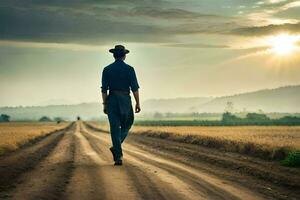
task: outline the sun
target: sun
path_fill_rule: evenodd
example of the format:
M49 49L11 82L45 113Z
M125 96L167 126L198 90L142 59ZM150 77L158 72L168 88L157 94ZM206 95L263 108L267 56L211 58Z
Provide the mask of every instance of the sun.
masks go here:
M299 41L299 36L292 35L286 34L278 34L280 35L276 35L269 38L268 42L271 47L271 51L276 54L282 56L291 54L296 50L297 46L297 41Z

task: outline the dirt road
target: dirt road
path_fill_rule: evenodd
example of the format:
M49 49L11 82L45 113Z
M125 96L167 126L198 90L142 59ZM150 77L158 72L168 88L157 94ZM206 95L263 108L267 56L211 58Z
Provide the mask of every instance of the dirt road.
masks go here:
M124 166L113 166L112 156L109 150L111 143L109 134L97 132L86 127L84 123L78 122L67 131L58 132L33 145L20 150L10 155L0 158L0 199L70 199L74 200L105 199L125 199L129 200L140 199L182 199L186 200L191 199L195 200L202 199L215 200L224 199L233 200L238 199L249 200L272 199L297 199L297 194L291 194L290 196L276 195L276 191L269 195L256 190L240 182L226 178L225 173L223 177L186 163L177 161L166 153L148 149L147 145L141 146L137 139L129 139L124 146ZM246 177L238 177L239 179L250 180ZM253 184L263 184L254 181Z

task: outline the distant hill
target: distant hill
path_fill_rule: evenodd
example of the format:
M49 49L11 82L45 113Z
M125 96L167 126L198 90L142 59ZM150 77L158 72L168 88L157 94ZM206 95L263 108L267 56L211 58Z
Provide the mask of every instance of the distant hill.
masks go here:
M42 106L20 107L4 107L0 108L0 113L4 113L10 115L13 121L14 120L37 120L43 116L47 116L51 118L57 117L61 117L64 119L71 120L75 120L77 116L79 116L83 119L89 119L103 117L105 116L102 113L102 107L101 103L81 103L83 104L69 105L58 105Z
M143 111L139 117L145 114L158 112L163 113L170 112L177 113L206 112L210 113L212 112L221 113L225 110L227 102L233 102L234 111L238 112L242 111L255 112L259 110L266 112L298 113L300 113L300 85L297 86L289 86L273 89L267 89L254 92L245 93L229 96L215 98L207 97L180 98L168 99L153 99L147 100L142 103L142 111ZM102 105L99 103L93 102L95 103L85 103L73 105L58 105L42 106L20 107L0 107L0 114L6 114L10 115L12 120L37 120L43 116L47 116L52 118L57 117L61 117L65 119L74 120L78 116L85 120L92 119L107 118L102 112Z
M75 103L69 100L63 99L49 99L51 100L44 101L37 104L37 106L43 106L58 105L74 105Z
M208 102L197 107L197 112L222 112L225 110L227 102L232 102L235 111L241 111L245 110L250 112L261 110L265 112L287 112L291 113L300 112L300 85L295 86L290 86L282 87L274 89L267 89L254 92L244 93L235 95L216 98Z
M143 111L146 112L160 112L164 113L169 112L176 112L180 113L189 112L194 112L197 107L212 100L214 98L208 97L193 97L189 98L184 98L164 99L152 99L144 101L142 105L143 107Z

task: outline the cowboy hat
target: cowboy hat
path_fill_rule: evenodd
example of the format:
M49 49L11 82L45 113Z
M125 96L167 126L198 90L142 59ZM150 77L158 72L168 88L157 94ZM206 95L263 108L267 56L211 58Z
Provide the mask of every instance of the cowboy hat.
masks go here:
M126 48L122 45L116 45L114 49L110 49L109 52L112 53L121 53L128 54L129 52L129 50L125 49Z

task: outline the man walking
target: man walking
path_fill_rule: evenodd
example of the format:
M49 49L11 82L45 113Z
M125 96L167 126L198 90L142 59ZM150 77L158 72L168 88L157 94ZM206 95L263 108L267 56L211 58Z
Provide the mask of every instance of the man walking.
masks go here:
M139 100L139 87L134 68L130 66L124 62L126 55L130 52L124 46L120 45L116 45L114 49L110 49L109 52L113 54L114 59L115 57L115 62L105 67L102 73L102 96L104 109L104 113L108 115L110 126L110 130L112 142L113 146L109 149L112 152L115 165L122 165L122 156L123 156L121 144L125 139L133 123L134 119L134 115L131 100L130 94L130 90L132 91L136 102L135 113L139 113L141 110ZM106 93L109 89L109 94Z

